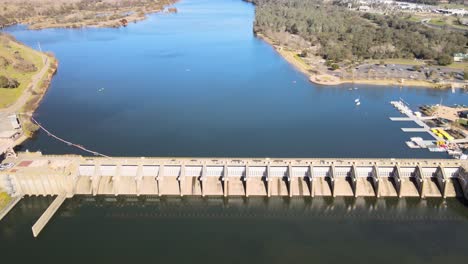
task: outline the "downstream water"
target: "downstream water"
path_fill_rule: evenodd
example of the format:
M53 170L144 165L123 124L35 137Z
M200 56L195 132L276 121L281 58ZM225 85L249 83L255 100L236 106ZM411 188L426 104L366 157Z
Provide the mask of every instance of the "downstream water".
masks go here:
M468 103L468 94L419 88L382 87L357 85L360 90L348 91L349 86L327 87L312 84L277 54L272 47L253 36L254 6L239 0L184 0L177 4L179 14L156 14L141 22L117 29L53 29L30 31L21 25L7 29L20 40L32 46L52 51L60 62L58 73L54 78L51 87L37 113L37 119L50 130L63 138L105 154L127 156L196 156L295 157L442 157L426 150L409 150L404 142L413 136L422 136L429 139L427 134L404 134L400 127L413 127L413 123L391 122L388 117L400 115L388 102L401 97L415 108L420 104L445 103ZM39 133L37 137L24 145L25 149L40 150L46 153L70 153L76 150L49 137L44 133ZM358 96L363 103L357 108L353 102Z
M30 263L38 260L42 263L219 263L398 263L404 264L431 263L467 263L468 209L455 200L388 199L312 199L250 198L245 200L241 198L225 200L221 199L139 198L110 197L94 199L85 197L68 200L36 240L32 236L31 227L52 199L48 198L26 198L0 224L0 239L2 263Z
M276 54L272 48L251 34L255 7L240 0L182 0L177 6L179 14L156 14L141 22L118 29L52 29L30 32L20 25L6 29L22 41L36 47L39 41L43 49L53 51L60 61L59 70L37 114L37 119L53 132L76 143L109 155L144 156L244 156L315 157L439 157L444 156L406 148L404 141L417 134L404 134L399 128L414 125L392 122L387 117L400 115L388 102L401 97L414 106L441 102L448 104L468 102L467 93L417 88L379 87L358 85L358 90L348 91L349 86L325 87L314 85ZM25 198L0 224L0 257L3 263L140 263L454 263L464 263L468 258L468 207L457 200L381 199L260 199L224 199L134 198L115 197L101 198L77 197L67 201L37 239L32 238L31 227L52 200L48 198ZM23 148L51 153L79 152L50 138L44 133L39 133L36 138L26 143ZM361 97L361 107L354 107L355 97Z

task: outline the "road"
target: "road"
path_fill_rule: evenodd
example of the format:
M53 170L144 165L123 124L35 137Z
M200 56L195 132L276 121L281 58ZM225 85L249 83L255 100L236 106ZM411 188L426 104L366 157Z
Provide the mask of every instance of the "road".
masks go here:
M421 24L425 25L427 27L435 29L448 30L449 30L457 32L464 33L468 32L468 30L460 28L453 27L448 25L446 26L441 26L437 25L429 24L430 18L425 19L421 20Z
M34 90L38 90L42 77L45 76L50 68L50 62L49 57L43 54L40 54L44 62L44 67L37 73L33 76L30 85L16 101L16 102L8 107L0 109L0 118L3 118L9 115L19 112L21 109L27 102L31 96Z

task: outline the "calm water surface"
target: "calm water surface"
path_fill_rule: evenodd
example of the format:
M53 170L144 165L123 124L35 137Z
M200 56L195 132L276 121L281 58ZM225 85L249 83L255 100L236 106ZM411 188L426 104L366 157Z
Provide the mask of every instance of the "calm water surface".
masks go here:
M414 106L429 103L468 103L467 94L418 88L379 87L358 85L359 90L347 91L350 86L326 87L314 85L276 54L272 48L252 35L253 6L238 0L184 0L177 4L179 14L157 14L142 22L118 29L52 29L30 32L20 25L7 29L21 41L53 51L60 61L59 70L37 114L37 119L52 131L72 141L106 154L133 156L258 156L303 157L442 157L438 154L407 149L404 143L411 135L402 133L400 128L414 125L391 122L387 117L399 115L388 102L401 97ZM77 197L67 201L37 239L32 239L31 226L51 202L50 198L25 198L0 224L1 263L153 263L464 263L468 258L468 209L457 200L381 199L240 199L116 198ZM76 151L41 134L26 144L24 148L51 153L68 153ZM355 97L361 97L362 105L357 108L354 104Z
M259 263L444 263L465 263L467 258L468 208L455 200L383 199L328 199L234 198L227 200L220 199L140 198L109 197L103 198L77 197L66 202L37 239L32 238L31 226L46 208L52 198L26 198L0 224L0 243L2 250L2 263L28 263L39 260L43 263Z
M21 26L7 29L24 43L54 52L60 62L59 71L37 113L37 119L50 130L67 139L105 154L128 156L219 156L302 157L442 157L424 150L409 150L404 143L412 136L429 136L403 133L400 127L413 127L413 123L391 122L388 117L400 115L388 102L401 97L415 108L420 104L443 103L468 103L468 95L461 92L441 91L419 88L382 87L358 85L359 90L348 92L349 85L330 87L314 85L286 62L267 44L252 35L254 7L240 0L184 0L177 4L179 14L154 14L145 21L117 29L53 29L30 31ZM41 150L45 153L68 153L77 151L40 132L37 137L23 147L32 150ZM356 108L353 100L361 97L362 105Z

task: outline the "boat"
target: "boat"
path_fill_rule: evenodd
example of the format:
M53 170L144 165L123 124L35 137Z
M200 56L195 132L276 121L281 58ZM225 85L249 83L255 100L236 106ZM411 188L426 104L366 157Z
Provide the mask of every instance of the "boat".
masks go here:
M355 99L354 103L355 102L356 103L360 101L360 99L359 98Z
M410 148L416 149L414 148L420 148L420 146L414 142L410 141L406 141L406 145Z
M359 106L361 104L359 100L357 103L356 101L356 106Z
M358 90L358 88L356 87L354 87L354 90Z

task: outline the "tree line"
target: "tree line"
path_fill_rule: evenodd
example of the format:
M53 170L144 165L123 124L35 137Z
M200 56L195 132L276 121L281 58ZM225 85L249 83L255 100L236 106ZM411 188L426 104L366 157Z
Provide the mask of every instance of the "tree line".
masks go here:
M252 0L256 5L256 13L254 27L254 31L268 35L268 32L284 32L299 36L316 47L317 54L328 60L339 62L347 60L354 61L365 59L378 59L397 58L435 60L442 65L452 63L453 53L464 52L468 42L468 34L429 28L417 22L410 21L407 17L401 14L384 15L358 12L347 8L318 0Z

